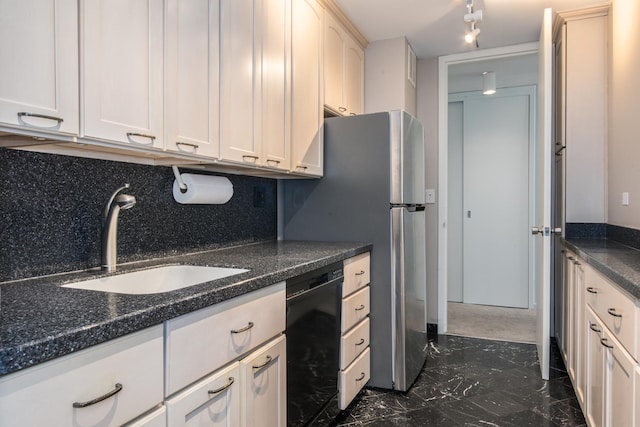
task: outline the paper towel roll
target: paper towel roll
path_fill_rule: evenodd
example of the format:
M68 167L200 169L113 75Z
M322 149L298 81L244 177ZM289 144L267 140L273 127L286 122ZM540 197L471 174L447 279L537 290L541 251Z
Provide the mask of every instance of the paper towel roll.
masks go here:
M178 203L185 204L223 204L229 201L233 194L233 187L228 178L224 177L195 174L181 174L181 177L187 187L186 193L181 191L176 180L173 184L173 194L174 198Z

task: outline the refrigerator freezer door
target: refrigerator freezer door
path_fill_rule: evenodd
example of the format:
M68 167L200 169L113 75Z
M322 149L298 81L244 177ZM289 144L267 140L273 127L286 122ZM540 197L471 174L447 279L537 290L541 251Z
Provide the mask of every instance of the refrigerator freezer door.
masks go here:
M397 207L391 209L393 281L394 321L395 338L394 343L394 388L405 392L411 386L419 374L424 364L426 357L427 338L426 329L426 285L425 212L421 210L411 212L407 208Z
M425 185L424 164L425 164L423 127L419 121L404 111L393 111L389 113L390 123L391 186L391 203L402 203L425 204Z

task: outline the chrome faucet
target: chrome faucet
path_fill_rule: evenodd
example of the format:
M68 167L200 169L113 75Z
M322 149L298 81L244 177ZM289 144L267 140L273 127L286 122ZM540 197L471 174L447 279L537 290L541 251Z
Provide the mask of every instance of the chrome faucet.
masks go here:
M107 272L115 272L117 259L117 223L119 211L131 208L135 205L136 199L133 195L123 194L118 195L119 192L130 187L129 183L125 185L114 192L106 205L102 225L102 251L101 270Z

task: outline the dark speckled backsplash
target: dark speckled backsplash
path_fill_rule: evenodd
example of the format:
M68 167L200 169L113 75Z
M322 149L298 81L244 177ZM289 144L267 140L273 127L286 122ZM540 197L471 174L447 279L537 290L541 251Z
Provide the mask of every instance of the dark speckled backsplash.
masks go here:
M276 204L276 180L225 174L234 186L234 196L225 205L181 205L174 201L172 194L173 173L170 167L150 166L0 149L0 217L2 221L0 231L0 281L85 269L100 266L100 236L101 216L110 195L126 182L132 185L126 193L134 195L138 201L133 208L120 213L118 232L118 263L253 242L277 239ZM255 190L264 191L264 200L258 198L258 207L254 207L254 194Z

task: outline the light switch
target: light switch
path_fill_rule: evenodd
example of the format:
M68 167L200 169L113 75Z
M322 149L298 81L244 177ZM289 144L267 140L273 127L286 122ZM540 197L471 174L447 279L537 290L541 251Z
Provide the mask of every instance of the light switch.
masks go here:
M622 205L624 206L628 206L629 204L629 193L627 192L623 192L622 195Z
M426 189L426 196L425 203L428 204L435 204L435 189Z

